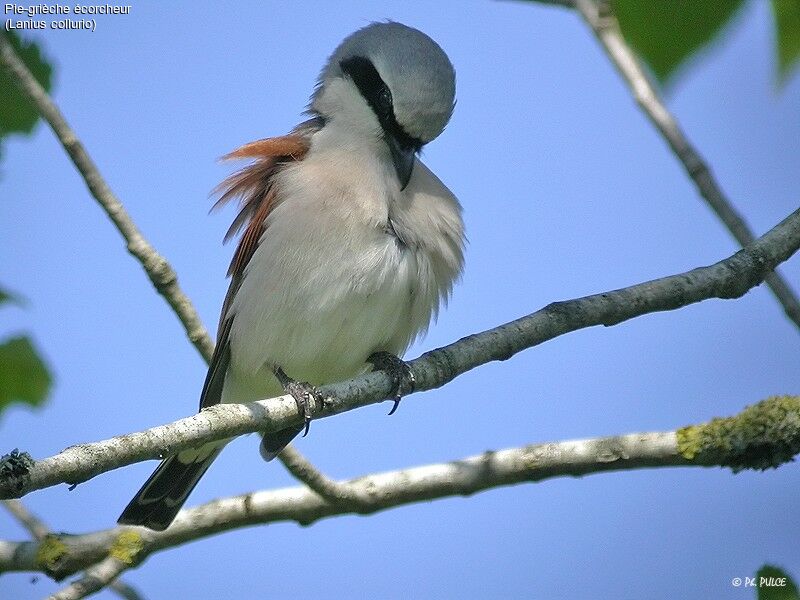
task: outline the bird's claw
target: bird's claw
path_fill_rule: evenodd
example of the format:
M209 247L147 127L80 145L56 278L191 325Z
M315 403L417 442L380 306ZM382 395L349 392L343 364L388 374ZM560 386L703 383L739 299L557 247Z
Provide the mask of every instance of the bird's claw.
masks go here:
M298 410L303 416L303 432L302 437L306 437L310 428L310 423L312 418L309 400L311 397L316 395L316 390L309 384L302 382L292 381L286 388L287 393L291 394L297 405Z
M398 408L401 400L402 396L398 394L393 399L393 405L388 414L388 416L390 416L394 414Z
M322 406L321 396L315 387L308 383L294 380L287 376L279 366L274 371L277 378L286 392L292 396L296 403L298 411L303 417L303 437L307 436L312 418L312 413L309 399L314 398L315 405Z
M398 408L402 397L413 392L415 388L415 377L408 364L393 354L386 352L378 352L373 354L368 358L368 362L374 367L374 370L381 370L387 373L393 381L392 390L390 395L394 403L388 415L393 415Z

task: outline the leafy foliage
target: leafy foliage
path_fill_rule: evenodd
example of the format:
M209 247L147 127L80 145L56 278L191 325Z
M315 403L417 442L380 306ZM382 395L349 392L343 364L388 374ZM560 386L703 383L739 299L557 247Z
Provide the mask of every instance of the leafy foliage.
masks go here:
M32 343L27 336L18 336L7 340L0 344L0 413L12 402L20 402L35 406L42 404L48 395L52 382L52 377L47 367ZM13 302L18 304L22 303L20 299L6 290L0 288L0 304Z
M756 574L757 590L757 600L800 600L800 593L796 584L788 574L778 567L771 565L763 565ZM762 585L762 578L766 579L773 578L770 585L766 584ZM779 585L782 581L786 585Z
M773 0L772 4L776 27L776 38L779 75L782 81L787 78L792 68L800 58L800 2L796 0Z
M698 55L718 38L720 34L745 4L745 0L602 0L609 3L624 38L648 66L661 85L669 85L690 59ZM777 68L780 82L785 82L793 70L800 62L800 0L772 0L775 25Z
M13 293L6 289L0 288L0 305L7 302L21 306L25 303L24 299L18 295Z
M743 0L717 0L710 2L691 0L612 0L612 5L624 37L648 65L662 84L668 83L686 61L714 40L743 4Z
M52 382L52 378L47 368L28 337L14 337L0 344L0 411L4 409L13 401L18 401L35 406L40 405L46 398Z

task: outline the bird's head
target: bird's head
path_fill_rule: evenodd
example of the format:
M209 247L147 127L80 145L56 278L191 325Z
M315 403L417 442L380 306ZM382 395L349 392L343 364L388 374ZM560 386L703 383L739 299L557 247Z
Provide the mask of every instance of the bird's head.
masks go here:
M455 72L446 54L431 38L416 29L394 22L372 24L348 36L333 53L323 70L311 103L311 109L327 118L345 120L348 126L370 135L380 136L387 143L402 189L406 186L411 176L416 153L443 131L453 111L455 92Z

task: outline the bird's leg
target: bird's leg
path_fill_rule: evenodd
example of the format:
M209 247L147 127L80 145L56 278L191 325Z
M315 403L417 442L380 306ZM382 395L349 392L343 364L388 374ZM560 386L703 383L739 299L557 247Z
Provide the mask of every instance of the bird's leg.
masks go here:
M392 389L390 395L394 401L394 405L388 414L391 415L395 413L403 396L412 393L415 389L415 377L408 364L396 356L388 352L382 351L371 355L367 360L374 368L374 370L381 370L387 373L392 379Z
M309 399L313 398L316 405L321 405L319 392L309 383L297 381L287 376L281 367L274 367L273 372L286 393L290 394L295 400L298 410L303 416L304 420L303 433L303 438L307 435L309 430L312 417Z

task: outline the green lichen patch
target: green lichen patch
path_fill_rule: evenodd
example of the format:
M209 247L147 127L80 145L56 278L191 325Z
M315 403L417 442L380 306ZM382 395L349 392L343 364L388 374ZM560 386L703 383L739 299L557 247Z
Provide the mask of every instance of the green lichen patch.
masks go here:
M112 544L109 555L130 566L136 563L140 552L144 546L144 541L141 535L135 531L131 530L125 530L118 535Z
M773 396L746 408L740 414L726 418L716 418L707 423L685 427L677 431L678 450L683 457L696 463L729 466L735 473L745 469L764 470L792 461L794 456L800 452L800 396Z
M36 558L37 563L44 572L52 575L58 571L59 563L68 552L68 546L56 535L49 534L41 540L38 548Z

